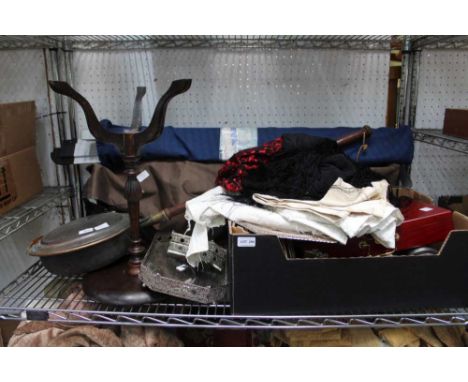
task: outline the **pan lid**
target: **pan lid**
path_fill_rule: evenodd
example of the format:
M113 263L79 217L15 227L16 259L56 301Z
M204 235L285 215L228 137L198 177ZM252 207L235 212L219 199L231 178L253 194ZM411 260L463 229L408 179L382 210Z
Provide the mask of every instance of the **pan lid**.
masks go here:
M122 233L129 228L129 219L127 214L112 212L93 215L78 219L63 225L45 235L31 244L28 251L31 256L49 256L58 255L75 251L91 246L110 239Z

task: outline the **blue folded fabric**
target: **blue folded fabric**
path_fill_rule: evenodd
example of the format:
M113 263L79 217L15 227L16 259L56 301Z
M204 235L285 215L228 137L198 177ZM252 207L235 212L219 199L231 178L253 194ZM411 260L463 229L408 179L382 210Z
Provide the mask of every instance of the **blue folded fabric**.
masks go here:
M371 136L367 141L368 145L368 149L360 154L359 163L371 166L385 165L390 163L411 164L414 153L414 145L413 136L411 130L408 126L402 126L396 129L385 127L374 129ZM289 128L279 128L269 127L267 128L258 128L258 145L259 145L277 138L284 134L291 133L300 133L329 138L333 139L337 139L349 134L362 128L355 128L344 127L330 128L305 128L301 127ZM357 142L346 147L344 151L349 157L355 160L357 153L362 142Z
M159 159L187 160L205 162L220 162L220 128L177 128L168 126L164 128L162 135L158 139L143 146L140 153L143 161L149 161ZM365 165L385 165L390 163L411 164L414 152L414 144L411 129L405 125L397 129L389 128L373 129L373 135L366 141L369 145L368 150L360 155L359 162ZM287 133L302 133L334 139L338 139L360 129L347 127L327 128L306 128L302 127L288 128L280 128L269 127L265 128L258 128L258 146ZM101 163L113 170L120 170L124 168L120 153L114 145L97 142L98 155ZM130 127L113 125L111 121L105 119L100 122L104 128L117 133L122 133ZM346 147L344 151L350 158L355 159L361 143L357 142Z
M219 150L220 146L220 128L175 128L167 125L158 139L143 146L140 152L143 161L148 161L158 159L173 159L199 161L203 162L220 161L220 156ZM118 149L113 145L100 142L97 142L97 148L100 161L103 165L112 169L123 169L123 163ZM101 120L101 126L113 132L121 133L130 128L114 125L108 120Z

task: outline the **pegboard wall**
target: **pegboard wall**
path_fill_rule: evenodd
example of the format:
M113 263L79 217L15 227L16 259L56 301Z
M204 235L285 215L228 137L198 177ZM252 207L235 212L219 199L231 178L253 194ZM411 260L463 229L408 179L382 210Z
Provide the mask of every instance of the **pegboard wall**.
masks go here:
M36 150L41 170L42 179L44 186L53 186L57 185L57 181L55 169L55 165L51 160L49 154L53 149L53 144L51 122L47 92L46 72L43 51L41 50L0 50L0 102L5 103L34 100L36 105Z
M423 129L442 129L443 125L446 108L468 108L468 50L428 50L421 53L420 73L418 83L418 92L415 127Z
M411 175L413 182L413 187L418 191L431 196L436 200L439 196L452 195L465 195L468 191L468 155L433 145L420 142L415 142L415 153L412 165Z
M107 118L117 124L129 125L137 86L147 86L147 93L143 102L143 124L148 124L157 101L166 90L172 80L180 78L193 78L191 90L171 101L165 124L177 127L225 127L229 128L282 127L315 127L360 126L367 124L375 127L384 126L385 120L389 62L389 51L323 50L302 49L290 50L262 49L252 50L173 49L110 51L75 51L73 61L74 83L78 91L88 98L100 119ZM82 138L90 138L82 110L77 108L77 124Z

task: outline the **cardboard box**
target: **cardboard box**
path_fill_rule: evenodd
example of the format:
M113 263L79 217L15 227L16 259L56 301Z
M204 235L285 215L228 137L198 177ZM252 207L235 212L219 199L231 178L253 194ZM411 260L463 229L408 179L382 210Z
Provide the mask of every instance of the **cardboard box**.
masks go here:
M468 216L468 195L464 195L459 203L454 203L448 206L452 209L452 210L457 211L463 214Z
M0 213L4 213L10 210L16 206L20 205L31 199L35 195L42 191L42 185L39 166L36 158L35 147L31 147L1 158L0 159Z
M30 102L24 102L5 104L0 105L0 214L5 213L31 199L33 196L42 191L42 184L39 165L36 157L35 144L35 105L33 101Z
M25 149L30 147L35 146L35 104L32 100L27 102L23 102L4 104L0 104L0 157L8 155Z
M452 218L455 229L450 232L438 254L343 258L289 258L284 251L280 241L276 236L266 235L252 235L231 231L229 237L229 272L231 288L231 306L234 314L249 315L288 315L380 313L404 310L468 307L468 257L466 253L468 246L468 217L454 211Z
M454 195L450 196L440 196L438 200L439 206L450 209L453 211L457 211L463 214L468 216L468 195Z
M445 114L443 129L444 134L456 137L468 139L468 109L446 109Z

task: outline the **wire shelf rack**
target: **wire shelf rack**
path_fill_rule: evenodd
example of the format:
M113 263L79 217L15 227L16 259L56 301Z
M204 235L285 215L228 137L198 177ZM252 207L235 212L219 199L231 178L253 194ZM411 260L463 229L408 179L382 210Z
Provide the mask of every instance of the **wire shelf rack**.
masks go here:
M414 49L418 50L425 49L468 49L468 35L425 35L403 36L379 35L68 35L30 36L14 35L0 35L0 49L56 48L75 49L145 49L168 48L284 48L288 49L303 48L317 48L389 50L392 39L403 39L408 36Z
M413 49L468 49L468 35L428 35L424 36L418 35L420 36L412 36L411 39Z
M278 35L153 35L87 35L63 36L57 35L55 36L0 36L0 49L51 48L82 49L144 49L167 48L286 48L290 49L299 48L373 49L390 49L390 43L392 36L388 35Z
M246 316L232 315L229 304L209 305L191 303L181 300L163 303L142 305L134 307L125 307L106 305L94 302L86 298L81 290L80 277L61 278L48 273L40 264L36 263L0 292L0 320L45 320L53 322L105 325L129 325L171 327L214 328L277 329L348 328L357 327L374 327L372 328L411 326L439 326L466 325L468 321L468 309L463 308L412 312L408 313L395 312L380 314L352 314L301 316Z
M71 195L70 188L66 187L46 187L41 193L28 202L16 208L0 217L0 241L22 228L25 225L43 215L51 209L61 205Z
M434 145L448 149L454 151L460 152L464 154L468 154L468 140L463 139L450 136L443 134L441 130L429 129L413 129L413 136L415 140L425 143Z

